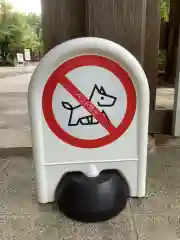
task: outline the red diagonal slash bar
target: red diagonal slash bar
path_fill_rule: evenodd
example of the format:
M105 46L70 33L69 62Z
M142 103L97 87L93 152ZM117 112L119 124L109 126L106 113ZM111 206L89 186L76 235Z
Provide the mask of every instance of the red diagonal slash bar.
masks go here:
M60 84L76 99L80 104L82 106L92 115L93 115L100 124L110 133L111 133L117 130L116 129L112 124L98 109L79 89L75 86L74 85L67 77L63 76L62 78L61 76Z

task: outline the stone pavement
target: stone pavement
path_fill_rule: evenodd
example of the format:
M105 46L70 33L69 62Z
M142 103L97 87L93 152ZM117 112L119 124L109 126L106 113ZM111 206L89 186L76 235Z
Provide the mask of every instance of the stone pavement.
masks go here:
M159 88L157 89L156 100L156 108L161 110L165 110L165 109L169 110L173 110L174 102L174 92L175 94L174 88Z
M34 68L31 68L31 73L18 75L19 76L9 76L5 78L0 79L0 148L16 147L31 146L30 132L28 112L27 103L27 94L29 82ZM0 71L2 71L1 67ZM1 72L0 75L1 77Z
M32 72L38 64L38 62L32 62L25 65L26 66L16 67L0 67L0 79L7 78L5 77L19 76L17 75L32 73Z
M117 217L107 222L95 224L85 224L69 220L57 211L55 206L51 204L43 205L38 205L36 198L36 190L34 169L31 151L25 151L17 153L16 156L9 155L3 156L1 151L0 164L0 190L1 194L0 203L0 239L3 240L58 240L141 240L175 240L180 239L180 149L176 147L157 147L155 151L148 155L147 192L146 198L140 199L130 199L126 209Z

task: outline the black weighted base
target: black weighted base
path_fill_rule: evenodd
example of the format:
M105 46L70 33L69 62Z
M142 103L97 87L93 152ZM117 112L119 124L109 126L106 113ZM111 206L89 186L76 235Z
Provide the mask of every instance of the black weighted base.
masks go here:
M86 176L82 173L76 172L65 175L57 188L56 193L56 197L59 208L67 217L74 219L78 221L87 222L96 222L105 221L115 216L121 212L125 208L129 194L129 188L127 183L123 177L115 170L102 171L99 176L95 178L90 178Z

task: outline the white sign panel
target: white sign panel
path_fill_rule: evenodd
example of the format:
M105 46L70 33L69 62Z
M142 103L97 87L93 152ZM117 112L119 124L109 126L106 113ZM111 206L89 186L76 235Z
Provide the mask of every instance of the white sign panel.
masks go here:
M30 49L25 49L24 51L24 55L25 61L30 61L31 59Z
M54 191L62 176L69 171L80 171L87 173L92 165L96 167L99 172L106 169L116 169L124 175L130 187L130 192L131 196L144 196L145 192L146 174L147 141L148 133L149 90L147 80L143 70L135 58L127 51L122 47L112 42L103 39L91 38L83 38L69 41L60 45L48 53L40 63L33 75L29 88L29 108L32 130L32 134L34 149L34 159L36 164L39 201L43 203L54 201Z
M19 63L23 63L24 62L24 58L22 53L17 53L17 62Z

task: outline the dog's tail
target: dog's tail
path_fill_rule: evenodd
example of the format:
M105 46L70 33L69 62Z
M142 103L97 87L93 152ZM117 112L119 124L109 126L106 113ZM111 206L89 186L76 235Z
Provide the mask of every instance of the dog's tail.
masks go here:
M72 111L73 109L73 107L70 103L66 102L62 102L62 105L65 109L70 110Z

